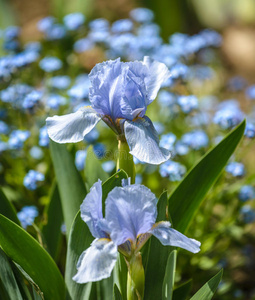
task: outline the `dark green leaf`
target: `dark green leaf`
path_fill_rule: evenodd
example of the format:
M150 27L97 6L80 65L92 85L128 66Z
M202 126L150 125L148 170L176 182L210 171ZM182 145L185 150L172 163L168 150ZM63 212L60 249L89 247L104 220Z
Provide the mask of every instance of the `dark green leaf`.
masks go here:
M169 255L169 256L166 267L165 275L162 288L162 299L165 300L172 300L172 296L174 285L175 274L176 264L177 251L175 250L173 250Z
M21 294L17 283L11 266L7 256L6 255L0 248L0 267L1 265L0 272L0 276L1 294L1 299L19 300L23 300L22 296Z
M114 300L122 300L122 297L120 292L116 284L114 286Z
M204 198L206 194L218 177L240 141L243 135L245 127L245 121L244 121L216 146L210 151L196 164L172 193L169 199L169 213L172 217L174 228L183 233L186 231L193 217Z
M221 280L223 272L223 270L221 270L205 284L201 287L198 291L190 300L208 300L212 299L213 295L214 295Z
M86 189L82 179L74 163L73 158L67 150L65 145L56 143L50 140L50 147L51 155L54 167L60 195L65 223L68 237L74 217L75 217L86 194Z
M103 181L107 180L109 176L108 175L103 169L99 160L93 150L93 147L91 146L88 147L86 159L85 170L84 169L86 181L90 187L99 179L101 179Z
M81 218L79 212L74 221L70 234L70 238L68 244L65 279L68 290L70 295L72 299L89 299L91 288L91 283L85 284L78 284L71 279L77 272L76 265L79 258L82 252L86 250L94 239L91 234L85 222ZM121 180L127 178L127 176L125 172L121 170L115 174L110 177L107 181L103 183L102 189L103 193L103 204L110 190L112 190L114 186L121 186ZM101 286L100 284L100 289L104 290L104 284ZM111 290L113 289L111 285Z
M20 225L19 219L18 219L16 211L11 202L9 202L7 198L1 189L0 190L0 214L4 215L5 216L17 224Z
M191 289L192 283L192 279L190 279L190 280L177 287L178 288L174 289L172 299L175 300L186 300Z
M61 240L61 226L63 222L63 217L60 197L57 185L54 182L53 187L51 192L50 201L46 209L46 210L45 214L47 218L47 222L45 226L43 227L42 232L43 235L47 245L47 249L53 258L55 258L60 240Z
M5 253L15 262L21 266L23 270L27 273L38 286L43 293L46 300L60 300L64 299L65 289L65 285L62 277L56 265L46 250L41 247L41 245L24 230L4 216L0 215L0 244Z

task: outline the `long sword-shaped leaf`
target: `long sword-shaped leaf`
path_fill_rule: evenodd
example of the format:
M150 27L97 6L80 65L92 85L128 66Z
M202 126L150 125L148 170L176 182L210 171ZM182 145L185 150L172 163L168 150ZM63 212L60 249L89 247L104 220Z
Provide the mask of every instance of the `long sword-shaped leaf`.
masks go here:
M208 300L212 299L213 295L214 295L221 280L223 272L223 270L221 270L204 285L198 290L198 292L189 300Z
M37 284L44 295L45 300L60 300L64 299L65 287L64 281L56 265L51 257L46 250L42 248L40 244L24 230L19 226L2 215L0 215L0 244L5 253L15 262L21 266L24 270L33 280Z
M82 179L80 175L75 166L73 158L67 150L65 145L56 143L50 140L50 149L56 177L61 200L64 218L67 233L67 237L68 237L74 217L75 217L86 194L86 189Z
M0 190L0 214L4 215L5 216L17 224L20 225L19 218L18 220L17 214L15 210L15 209L12 204L7 198L1 189Z
M204 156L186 176L170 196L169 201L169 214L171 214L174 228L184 233L187 229L193 217L208 191L219 176L227 162L233 153L241 139L243 135L245 127L245 121L244 121L216 146Z
M172 300L172 296L173 292L175 275L176 263L177 251L175 250L173 250L170 254L167 262L165 275L163 283L163 290L162 292L163 300Z

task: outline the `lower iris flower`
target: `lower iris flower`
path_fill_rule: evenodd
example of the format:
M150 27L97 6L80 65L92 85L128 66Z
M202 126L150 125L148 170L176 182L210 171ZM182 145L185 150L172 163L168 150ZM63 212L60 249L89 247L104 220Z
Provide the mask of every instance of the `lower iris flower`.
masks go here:
M159 164L169 159L170 155L169 151L159 146L159 141L157 132L153 125L152 121L145 115L148 105L153 102L161 85L170 75L168 68L162 63L153 60L146 56L143 61L139 61L123 63L118 59L97 64L92 70L89 75L91 85L89 95L91 106L84 107L73 113L66 115L49 117L46 121L49 135L52 140L59 143L73 143L83 140L84 136L90 132L101 119L117 134L119 138L127 142L130 149L130 153L136 157L141 161L153 164Z
M92 187L81 205L81 217L86 223L95 239L92 243L89 248L82 253L78 261L77 266L78 272L72 279L79 283L84 283L97 281L109 277L116 263L118 251L124 255L128 261L137 255L150 236L154 235L163 245L180 247L194 253L200 252L200 242L189 238L172 228L168 221L163 221L155 223L157 215L157 199L153 193L147 187L137 184L120 187L116 187L108 194L105 205L105 218L103 217L102 208L102 186L99 179Z

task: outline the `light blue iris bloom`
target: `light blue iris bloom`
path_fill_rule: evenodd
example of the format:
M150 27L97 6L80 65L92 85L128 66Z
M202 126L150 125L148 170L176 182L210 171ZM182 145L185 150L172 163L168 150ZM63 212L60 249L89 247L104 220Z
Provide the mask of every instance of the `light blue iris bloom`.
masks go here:
M141 161L153 164L159 164L169 159L170 155L169 151L163 148L159 147L159 142L158 135L150 119L145 115L147 107L154 100L161 85L170 75L168 68L162 63L153 60L146 56L143 61L139 61L123 63L118 59L97 64L92 70L89 75L91 86L89 92L89 98L91 103L91 107L83 107L74 113L62 116L55 116L47 118L46 122L50 138L56 142L63 143L77 142L83 140L84 136L90 132L101 119L118 135L124 134L130 149L130 153L136 157Z
M79 283L94 282L109 277L116 263L118 251L127 257L137 254L152 234L164 245L171 246L180 247L194 253L199 252L200 242L189 238L174 229L170 228L170 223L166 221L155 223L157 215L157 200L155 196L147 187L137 184L120 187L116 187L108 194L105 205L105 218L103 218L102 207L102 187L100 179L92 187L81 205L81 217L88 226L92 234L95 238L90 247L83 252L78 261L77 266L78 272L72 279Z

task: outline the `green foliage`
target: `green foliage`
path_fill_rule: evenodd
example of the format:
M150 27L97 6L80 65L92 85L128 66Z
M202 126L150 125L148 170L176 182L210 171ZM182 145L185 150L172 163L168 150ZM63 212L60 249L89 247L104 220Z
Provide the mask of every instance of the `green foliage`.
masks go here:
M189 293L191 289L192 283L192 279L191 279L186 282L182 284L175 289L174 289L172 297L173 300L183 300L187 299Z
M67 235L68 238L69 234L73 220L77 213L83 200L86 195L86 189L82 179L80 175L75 166L73 159L71 155L67 150L65 145L56 143L50 140L50 149L51 155L56 177L60 195Z
M232 155L243 135L246 123L244 121L215 147L204 156L191 170L170 196L169 199L169 214L171 214L174 228L184 233L187 229L195 213L199 207L208 191L219 176L231 155Z
M8 218L17 224L20 225L19 219L17 218L17 214L15 209L11 202L9 201L1 189L0 190L0 213Z
M56 265L50 256L35 239L31 237L28 233L13 222L0 214L0 244L5 253L15 262L20 265L22 269L26 272L39 287L42 292L43 292L45 300L52 300L50 299L60 300L64 299L65 289L64 281Z
M109 176L108 175L103 169L100 162L96 156L93 150L93 147L91 146L90 145L87 151L86 162L84 171L86 180L90 188L98 179L101 179L103 181L107 180Z
M42 228L42 232L47 244L47 249L53 258L57 257L56 256L60 240L61 240L61 226L63 222L63 216L60 197L57 185L54 182L52 189L50 197L50 201L47 207L46 208L45 214L47 217L47 221L46 225Z
M172 296L174 284L175 274L176 265L177 251L175 250L173 250L170 254L167 262L165 275L162 288L163 288L162 292L163 300L172 300Z
M223 272L223 270L220 270L218 273L205 284L199 290L190 300L208 300L212 299L213 295L214 295L219 284L221 280Z

